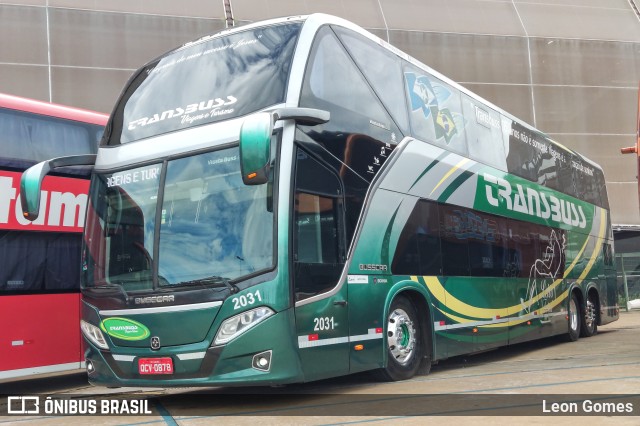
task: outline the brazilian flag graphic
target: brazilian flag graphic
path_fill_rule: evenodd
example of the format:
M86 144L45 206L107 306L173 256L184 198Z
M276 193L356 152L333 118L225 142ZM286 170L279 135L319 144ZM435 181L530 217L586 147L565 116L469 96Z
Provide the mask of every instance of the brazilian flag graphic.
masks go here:
M447 144L448 144L453 136L457 133L457 129L454 120L453 116L449 109L447 108L440 110L436 107L437 108L432 108L432 113L434 118L434 122L436 134L437 139L444 138Z

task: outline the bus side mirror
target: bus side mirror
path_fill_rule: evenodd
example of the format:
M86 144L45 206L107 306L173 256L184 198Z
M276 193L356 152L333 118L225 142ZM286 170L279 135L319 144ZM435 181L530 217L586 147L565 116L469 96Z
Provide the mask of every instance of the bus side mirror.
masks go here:
M264 112L246 118L243 123L240 130L239 147L241 173L244 185L260 185L268 182L270 162L270 145L274 122L272 114Z
M302 125L315 125L328 122L330 118L330 112L321 110L306 108L280 108L270 112L263 112L252 115L245 119L240 130L239 145L241 173L244 185L260 185L268 182L269 176L271 149L271 139L275 123L280 120L291 119Z
M44 161L33 166L27 169L21 176L20 189L21 205L24 217L32 222L38 218L40 205L41 193L41 187L44 177L50 170L49 161Z
M39 216L42 182L45 176L53 169L60 167L87 165L95 165L96 154L86 154L84 155L78 155L56 158L39 163L27 169L21 176L20 189L21 207L25 218L31 221L36 220Z

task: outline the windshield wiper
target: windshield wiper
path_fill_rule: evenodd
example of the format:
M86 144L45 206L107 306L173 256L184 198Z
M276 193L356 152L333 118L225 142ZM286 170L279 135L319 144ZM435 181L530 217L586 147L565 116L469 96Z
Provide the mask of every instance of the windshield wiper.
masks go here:
M236 293L239 291L238 287L231 283L229 279L225 277L217 276L210 276L204 278L188 281L184 281L171 285L174 286L180 286L201 285L222 284L229 289L232 294Z
M124 288L124 281L120 281L120 283L116 284L110 283L106 283L93 286L93 288L98 289L115 289L117 290L124 295L125 303L125 304L129 304L129 298L128 294Z

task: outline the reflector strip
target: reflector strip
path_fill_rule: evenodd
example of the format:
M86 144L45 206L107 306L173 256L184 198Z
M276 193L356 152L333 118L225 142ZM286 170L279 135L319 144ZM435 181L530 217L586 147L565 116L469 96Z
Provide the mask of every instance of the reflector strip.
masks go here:
M383 328L369 328L367 334L347 336L342 337L321 339L318 334L301 336L298 336L298 345L300 349L305 348L322 346L345 343L361 341L383 339Z
M439 321L434 323L434 330L437 331L450 330L473 327L484 326L498 324L505 324L505 326L515 325L533 319L547 319L551 317L562 315L566 315L566 311L543 313L545 314L539 314L536 310L536 312L526 315L516 317L504 318L497 316L495 320L479 321L473 321L461 323L445 325L445 321Z
M136 356L128 355L113 354L113 359L117 361L131 362L134 361L135 357Z
M193 353L177 354L176 356L181 360L185 360L200 359L204 358L206 354L206 352L195 352Z
M382 339L383 335L382 333L369 333L367 334L361 335L357 335L349 336L349 340L350 342L367 340L373 340Z
M298 336L298 345L300 349L305 348L323 346L344 343L349 343L349 337L345 336L343 337L324 339L309 340L309 336Z

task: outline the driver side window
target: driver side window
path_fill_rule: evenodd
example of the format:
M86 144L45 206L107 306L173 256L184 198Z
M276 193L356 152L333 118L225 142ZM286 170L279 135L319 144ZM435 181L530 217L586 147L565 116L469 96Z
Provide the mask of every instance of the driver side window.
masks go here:
M344 221L344 193L341 182L336 174L301 149L298 149L296 162L293 225L293 234L294 282L296 301L305 299L328 291L336 285L345 262Z

